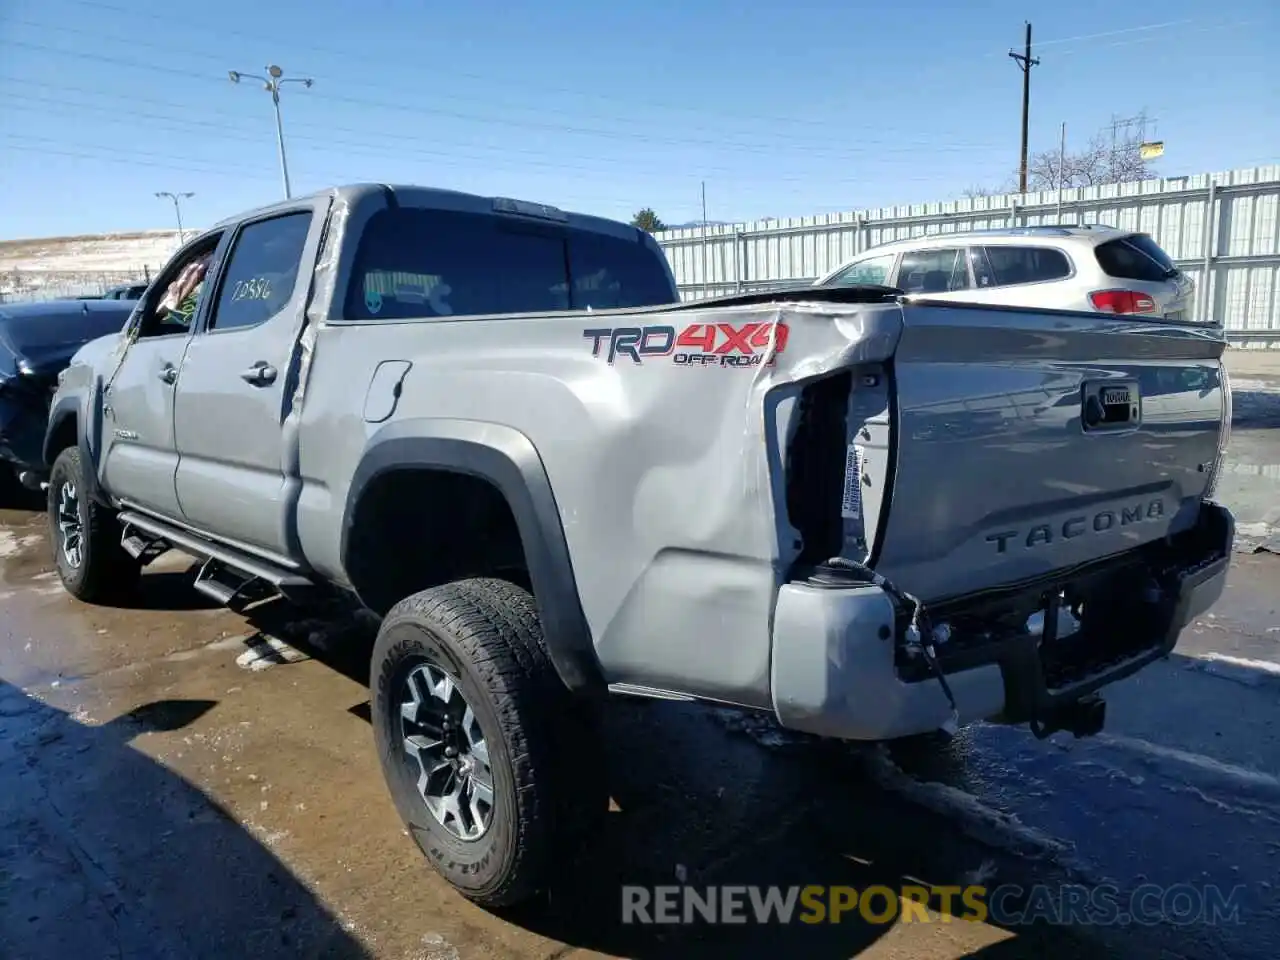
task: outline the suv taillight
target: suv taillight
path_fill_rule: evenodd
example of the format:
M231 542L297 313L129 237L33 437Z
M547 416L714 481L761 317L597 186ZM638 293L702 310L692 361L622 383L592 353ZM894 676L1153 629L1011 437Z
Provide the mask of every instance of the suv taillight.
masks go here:
M1090 299L1095 309L1104 312L1122 314L1154 313L1156 309L1155 301L1150 295L1135 291L1114 289L1095 291L1090 294Z

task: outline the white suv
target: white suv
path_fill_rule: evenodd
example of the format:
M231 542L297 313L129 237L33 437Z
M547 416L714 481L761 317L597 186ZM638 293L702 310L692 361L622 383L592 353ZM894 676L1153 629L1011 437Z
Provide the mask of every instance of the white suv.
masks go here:
M1102 226L1040 226L930 235L890 242L870 249L818 281L817 285L882 284L931 299L1139 315L1181 322L1191 321L1192 282L1149 235Z

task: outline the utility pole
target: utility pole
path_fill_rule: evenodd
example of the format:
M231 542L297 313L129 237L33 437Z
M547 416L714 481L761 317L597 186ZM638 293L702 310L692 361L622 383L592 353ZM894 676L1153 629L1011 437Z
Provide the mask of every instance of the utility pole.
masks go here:
M1065 147L1066 125L1064 120L1061 125L1059 162L1058 173L1057 222L1061 225L1062 209L1062 194L1065 176Z
M282 84L291 82L304 84L309 89L315 81L310 78L284 78L282 69L276 65L266 67L267 77L233 71L229 71L228 76L233 83L239 83L241 79L252 79L262 82L266 91L271 93L275 112L279 156L286 200L291 197L291 191L285 151L280 104L280 88Z
M1019 177L1019 192L1025 194L1027 190L1028 162L1028 143L1030 80L1031 68L1039 64L1040 60L1032 58L1032 27L1029 21L1025 25L1025 46L1023 54L1017 54L1011 50L1008 55L1016 62L1023 74L1023 84L1021 130L1021 143Z
M190 192L176 193L164 191L155 192L155 196L162 199L167 198L173 202L178 227L179 247L184 243L184 233L180 208L180 199L185 199L193 197L194 193Z

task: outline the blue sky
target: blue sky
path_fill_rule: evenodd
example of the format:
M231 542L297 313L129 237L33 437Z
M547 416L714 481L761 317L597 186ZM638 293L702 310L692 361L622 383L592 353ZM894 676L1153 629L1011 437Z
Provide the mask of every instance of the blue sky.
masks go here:
M255 83L230 84L227 70L262 73L269 62L316 85L288 85L282 98L294 194L347 180L409 182L525 198L624 219L648 205L669 223L698 220L703 179L712 221L780 217L952 198L972 184L1000 184L1017 165L1021 75L1007 54L1031 19L1040 63L1032 75L1031 149L1055 149L1065 120L1069 147L1118 118L1148 111L1167 150L1156 170L1170 176L1280 161L1280 5L1268 0L1215 4L1175 0L1157 4L992 2L980 6L939 2L639 0L441 3L418 0L274 0L270 3L119 0L0 0L0 238L165 227L173 215L155 191L194 191L183 212L188 225L199 225L282 196L270 96Z

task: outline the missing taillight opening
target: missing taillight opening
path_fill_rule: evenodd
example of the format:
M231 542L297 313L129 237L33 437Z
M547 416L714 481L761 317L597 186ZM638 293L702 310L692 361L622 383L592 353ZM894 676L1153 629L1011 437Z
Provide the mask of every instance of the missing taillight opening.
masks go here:
M1125 290L1102 290L1092 292L1089 297L1093 305L1098 311L1120 314L1135 314L1155 312L1156 308L1154 298L1142 292Z

